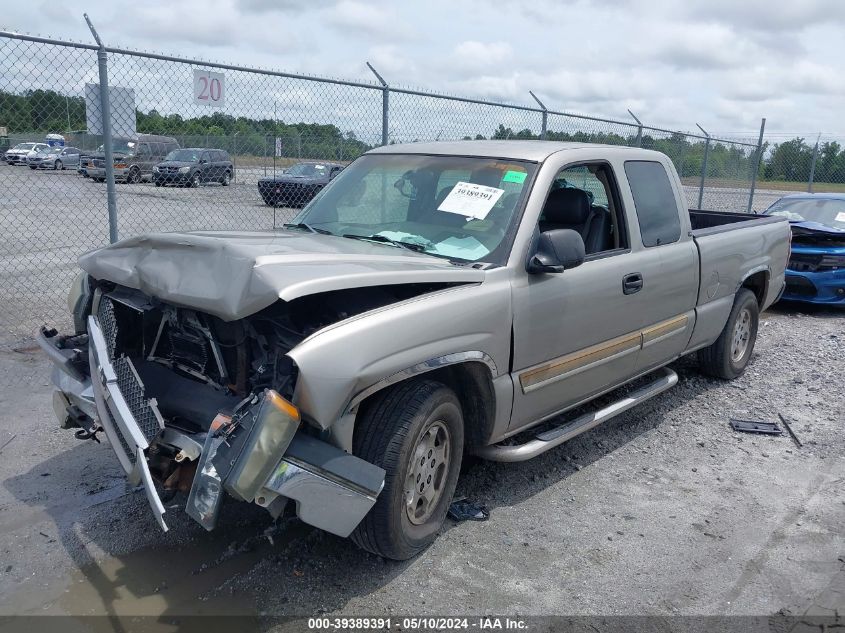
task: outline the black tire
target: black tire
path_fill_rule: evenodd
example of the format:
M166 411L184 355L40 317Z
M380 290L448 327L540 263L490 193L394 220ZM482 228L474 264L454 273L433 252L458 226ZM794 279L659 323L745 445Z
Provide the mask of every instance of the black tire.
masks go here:
M229 171L225 171L221 179L221 185L225 187L229 185L231 181L231 174Z
M63 170L65 169L63 164L61 160L57 160L54 164L54 169L57 170Z
M91 177L94 182L100 183L104 182L104 178L95 177Z
M360 547L372 553L394 560L405 560L414 556L431 544L442 526L456 486L463 454L464 429L461 406L453 391L441 383L424 378L405 382L376 395L364 410L356 426L353 447L354 454L386 470L385 484L373 507L351 535L351 539ZM425 466L417 465L414 449L422 446L432 432L445 440L439 445L448 447L443 461L438 463L433 480L428 475L428 481L417 479L412 486L419 484L436 488L430 510L422 513L415 525L410 516L412 511L406 501L406 481L413 465L417 471L427 467L431 453L421 456ZM439 470L442 463L446 470Z
M201 182L199 173L194 173L190 178L188 182L188 187L196 188L200 186Z
M749 289L741 288L736 294L733 306L722 333L714 343L698 352L699 367L706 375L727 380L735 379L743 373L752 355L756 340L759 322L759 307L755 296ZM743 338L742 332L746 333L744 346L739 339Z
M141 177L140 170L136 168L131 168L125 180L126 184L136 184L141 181Z
M155 187L160 187L162 186L162 182L157 180L154 182Z

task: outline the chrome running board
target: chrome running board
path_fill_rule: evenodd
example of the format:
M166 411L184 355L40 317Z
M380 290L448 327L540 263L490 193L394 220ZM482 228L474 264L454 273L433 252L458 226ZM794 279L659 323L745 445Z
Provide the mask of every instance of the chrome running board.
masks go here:
M633 391L623 398L601 409L586 414L539 434L532 440L520 445L490 445L476 450L476 455L487 460L503 462L516 462L528 460L557 446L627 410L673 387L678 381L678 375L671 369L665 367L658 371L660 375L648 384Z

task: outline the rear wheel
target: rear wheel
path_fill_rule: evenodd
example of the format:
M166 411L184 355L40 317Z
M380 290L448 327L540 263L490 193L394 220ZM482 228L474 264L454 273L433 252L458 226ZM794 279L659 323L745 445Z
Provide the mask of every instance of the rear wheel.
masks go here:
M195 188L200 186L201 182L200 176L199 173L196 173L190 178L189 183L189 187L193 187Z
M703 373L715 377L725 379L735 379L743 373L751 357L755 345L759 321L759 309L755 295L745 287L737 292L732 309L725 326L719 337L712 345L698 352L699 365Z
M56 160L54 164L54 169L57 170L64 170L64 166L61 160Z
M356 426L352 452L386 470L385 485L374 506L351 536L352 540L365 550L391 559L405 560L425 549L435 538L443 523L456 486L463 453L464 432L461 406L453 391L441 383L431 380L419 379L403 383L378 394L365 410Z
M126 183L131 184L138 184L141 180L141 176L139 168L131 168L126 178Z
M225 171L221 180L221 185L223 186L227 186L230 184L231 180L231 173L227 171Z

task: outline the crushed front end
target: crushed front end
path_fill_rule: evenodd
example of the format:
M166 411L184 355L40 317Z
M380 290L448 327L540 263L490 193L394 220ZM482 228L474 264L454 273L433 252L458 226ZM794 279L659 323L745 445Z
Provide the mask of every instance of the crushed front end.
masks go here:
M88 438L103 430L131 484L142 485L158 524L166 530L164 501L179 491L188 493L186 512L208 530L214 529L224 496L261 505L277 517L291 498L302 521L341 536L348 536L373 505L384 483L384 471L320 439L319 428L303 419L292 401L297 369L285 353L311 332L283 302L249 318L230 322L191 309L165 304L141 292L81 276L68 298L77 332L64 336L42 327L37 340L53 363L54 407L63 428L75 428L77 437Z

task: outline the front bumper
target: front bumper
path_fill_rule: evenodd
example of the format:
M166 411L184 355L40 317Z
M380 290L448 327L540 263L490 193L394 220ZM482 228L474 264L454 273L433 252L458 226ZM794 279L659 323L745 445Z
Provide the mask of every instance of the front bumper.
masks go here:
M94 179L100 178L101 179L105 179L106 175L106 171L104 167L86 167L86 169L88 176ZM124 181L128 172L128 168L114 168L114 175L115 181Z
M5 157L5 161L9 164L26 164L26 156L17 154L6 154Z
M821 272L800 272L787 269L786 274L786 287L781 298L785 300L806 302L818 304L845 306L845 269L832 270Z
M191 181L192 173L170 173L152 172L152 179L153 183L157 183L165 185L168 184L186 184Z
M88 317L88 365L90 376L83 375L74 364L82 350L74 349L64 350L57 346L55 337L40 333L37 342L54 364L52 379L55 386L54 406L63 426L74 406L100 423L131 485L143 485L153 516L163 530L167 530L164 518L165 510L158 493L148 462L151 447L158 443L174 444L174 435L182 436L180 442L204 449L186 452L186 458L197 462L197 474L191 486L187 512L207 529L214 529L224 489L234 495L229 479L254 453L233 451L225 438L219 438L212 432L188 436L165 426L155 399L146 397L145 387L129 358L113 354L115 324L107 312L99 311L104 323L95 314ZM306 434L299 430L288 442L270 473L252 500L277 517L289 499L295 500L297 515L307 523L340 536L348 536L372 507L384 484L385 472L380 468ZM210 445L225 459L214 460Z

